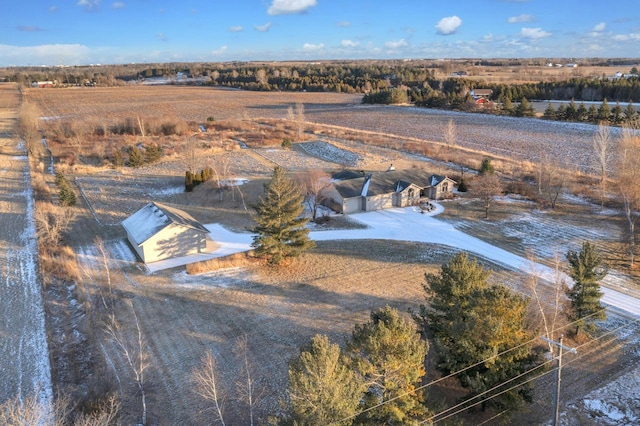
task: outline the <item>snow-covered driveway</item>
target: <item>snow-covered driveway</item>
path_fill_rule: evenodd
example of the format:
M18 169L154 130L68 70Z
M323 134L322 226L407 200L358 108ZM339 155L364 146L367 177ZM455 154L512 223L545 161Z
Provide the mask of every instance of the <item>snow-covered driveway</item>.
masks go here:
M375 239L407 241L440 244L459 249L512 269L530 273L532 265L530 261L458 230L451 225L434 217L444 209L441 205L436 204L436 210L424 214L416 207L396 208L353 214L348 217L367 225L367 229L312 231L309 236L315 241ZM151 272L209 258L220 257L250 249L252 238L250 234L234 233L217 224L204 225L211 231L211 237L219 246L215 252L158 262L147 265ZM635 316L640 316L640 301L631 296L603 287L603 302L614 308ZM550 267L534 264L536 272L544 279L552 280L556 272Z

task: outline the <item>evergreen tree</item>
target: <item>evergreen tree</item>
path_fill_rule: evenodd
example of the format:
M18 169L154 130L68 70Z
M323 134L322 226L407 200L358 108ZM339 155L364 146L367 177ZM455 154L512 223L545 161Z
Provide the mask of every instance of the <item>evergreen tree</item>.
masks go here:
M600 121L604 121L609 122L611 119L611 112L606 98L604 98L602 103L598 109L598 120Z
M624 115L625 120L627 123L632 121L636 113L635 109L632 102L629 102L625 110Z
M587 119L590 123L597 123L599 119L598 112L598 110L594 104L591 104L591 105L588 110Z
M574 99L572 98L570 102L567 106L565 111L566 119L569 121L576 121L577 117L577 108Z
M147 163L153 163L161 159L163 154L163 150L161 146L157 144L150 144L145 147L144 156L144 161Z
M582 102L579 106L576 113L576 120L582 122L586 120L588 115L588 112L584 104L584 102Z
M564 104L560 104L556 113L556 117L558 121L563 121L567 120L566 107Z
M487 284L490 273L463 252L454 256L448 263L443 265L439 275L427 274L424 287L429 305L421 305L419 314L414 316L423 332L431 337L438 357L438 369L446 374L469 368L456 375L461 385L470 390L470 395L477 395L527 371L539 363L539 356L532 351L531 336L527 329L527 300L503 286ZM524 383L528 377L525 373L521 378L482 396L483 406L490 405L502 410L516 410L524 403L532 400L532 387L527 384L505 392L492 399L488 399L518 383Z
M67 180L61 172L57 171L55 174L55 182L58 188L58 196L59 204L64 207L75 206L77 201L76 195L69 185Z
M570 268L569 275L574 280L574 286L565 290L569 299L567 317L572 321L576 321L576 334L578 334L581 327L592 330L596 321L606 319L606 314L600 302L602 294L599 283L607 274L608 270L594 245L585 240L579 253L570 249L566 256Z
M260 199L256 209L257 215L256 219L257 225L253 230L256 234L252 245L255 249L255 254L259 257L263 257L273 264L281 264L285 258L297 256L306 250L314 246L314 242L308 238L309 229L304 228L309 219L300 216L304 209L303 202L304 197L291 180L287 177L283 168L276 166L271 181L265 185L265 194Z
M365 389L363 378L348 367L348 363L339 346L330 342L327 336L321 335L315 335L309 344L301 348L299 357L292 359L289 365L289 378L287 392L287 415L283 423L301 425L328 425L355 414ZM353 423L353 419L350 419L336 425Z
M481 166L479 172L480 175L488 174L490 175L494 174L495 171L490 158L486 157L482 160Z
M371 320L367 323L355 326L351 340L347 345L347 349L353 361L354 368L363 375L369 385L361 404L361 409L368 409L393 398L398 398L363 413L356 419L356 423L369 424L402 425L417 423L417 419L423 418L428 412L423 402L422 392L415 390L426 373L424 365L428 347L427 342L422 339L412 323L402 318L397 310L387 307L371 313Z
M193 176L191 172L190 171L186 171L185 176L185 191L188 192L192 192L194 187Z
M550 103L549 103L543 114L543 118L550 120L552 120L556 119L556 112L552 104Z
M139 148L135 146L131 146L128 150L129 159L128 160L128 166L131 167L139 167L143 165L144 163L144 157L142 152Z
M507 115L511 115L513 112L513 105L510 97L505 97L503 101L502 109Z

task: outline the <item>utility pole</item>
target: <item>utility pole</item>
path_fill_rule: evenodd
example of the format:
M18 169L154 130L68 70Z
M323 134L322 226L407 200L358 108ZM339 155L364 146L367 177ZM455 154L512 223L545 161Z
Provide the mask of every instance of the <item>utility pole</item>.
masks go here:
M563 335L560 335L559 342L556 342L545 337L540 337L545 341L553 345L557 346L559 351L557 359L556 382L555 396L554 413L554 417L553 426L558 426L559 416L560 395L561 381L561 377L562 361L563 349L571 353L576 354L577 352L575 348L570 348L563 345Z

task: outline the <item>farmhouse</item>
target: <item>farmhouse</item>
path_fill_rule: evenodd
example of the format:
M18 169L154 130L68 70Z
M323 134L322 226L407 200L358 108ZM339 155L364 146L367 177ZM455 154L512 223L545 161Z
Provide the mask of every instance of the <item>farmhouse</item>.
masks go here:
M452 193L455 181L445 176L435 175L430 175L418 170L395 171L391 167L389 171L365 174L361 172L357 177L351 176L345 176L344 180L337 181L325 190L323 195L329 207L339 212L346 214L363 211L369 211L395 207L403 207L418 204L427 199L435 200L445 198Z
M148 263L170 258L190 255L206 251L208 230L186 212L155 202L150 202L126 219L122 221L122 225L126 231L129 242L143 262Z

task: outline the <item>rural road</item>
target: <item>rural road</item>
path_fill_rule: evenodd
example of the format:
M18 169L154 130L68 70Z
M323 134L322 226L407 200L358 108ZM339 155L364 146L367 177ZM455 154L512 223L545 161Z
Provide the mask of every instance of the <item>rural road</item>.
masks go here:
M34 200L30 185L29 166L25 148L15 134L15 125L20 99L18 88L14 85L0 85L0 314L0 404L12 397L36 396L40 403L47 406L52 396L51 374L43 308L42 288L38 268L36 233L33 217Z

